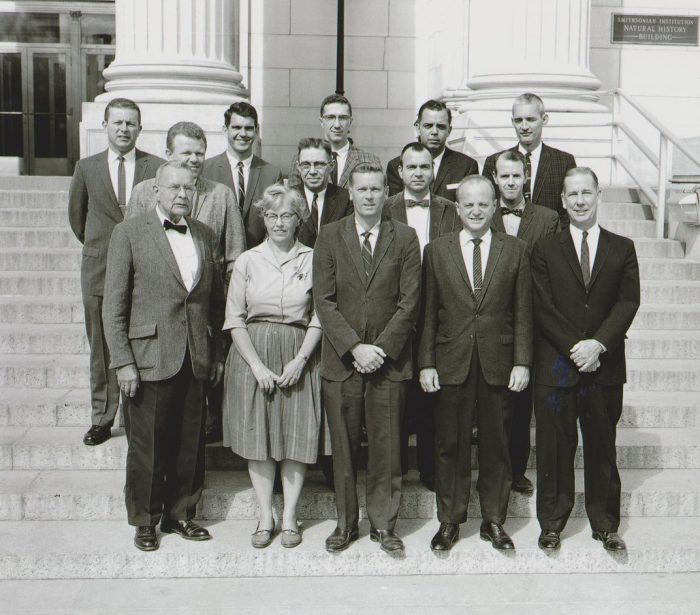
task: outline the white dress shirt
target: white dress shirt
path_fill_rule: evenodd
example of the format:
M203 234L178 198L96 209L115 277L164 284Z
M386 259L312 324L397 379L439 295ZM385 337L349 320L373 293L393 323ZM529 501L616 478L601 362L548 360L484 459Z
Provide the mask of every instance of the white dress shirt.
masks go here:
M233 191L237 198L239 193L238 168L239 160L230 154L227 149L226 153L230 165L235 189ZM244 188L247 195L248 185L249 187L249 178L253 155L252 154L246 159L242 160L243 164ZM242 207L241 203L238 207Z
M439 155L433 157L433 164L432 162L433 170L433 181L435 181L445 152L445 147Z
M592 272L597 250L600 234L600 226L596 223L589 229L586 241L589 251L589 264ZM579 262L581 259L582 230L570 223L569 228Z
M198 269L199 264L199 260L194 241L190 230L184 217L176 224L188 226L187 232L183 234L175 230L164 230L167 239L170 245L178 266L182 279L188 291L192 290ZM162 225L166 219L166 216L161 211L159 206L155 208Z
M531 170L530 187L531 193L531 198L534 193L535 182L542 150L542 141L530 154ZM519 144L518 150L524 157L529 153Z
M460 244L465 265L471 286L473 291L474 286L473 273L473 252L474 246L472 235L463 228L459 234ZM481 242L479 246L481 256L482 282L485 278L485 274L492 237L492 233L490 229L481 237Z
M349 140L343 147L338 150L333 150L337 157L336 158L337 176L339 183L344 170L346 164L350 146Z
M430 219L430 206L426 207L414 206L410 207L406 206L406 210L407 224L415 230L418 237L422 261L424 249L429 241ZM404 190L403 197L405 201L411 200L415 201L426 200L430 203L430 194L428 193L424 199L420 199L407 190Z
M317 226L316 230L319 231L321 224L322 214L323 208L325 201L325 196L327 189L326 187L321 191L317 193L312 192L304 185L304 190L307 204L310 212L311 212L314 194L317 194L317 201L318 217Z
M521 220L521 217L511 214L506 215L502 215L502 218L505 230L507 234L517 237ZM510 209L525 210L525 203L524 198L519 204L514 207L512 207L504 203L501 198L498 207L507 207Z
M116 196L118 200L118 180L119 156L124 156L125 182L126 193L125 196L125 205L129 203L134 181L135 171L135 148L132 148L128 153L121 154L110 149L108 151L108 164L110 179Z
M369 240L373 255L374 255L375 250L380 228L381 218L374 226L366 230L370 233ZM361 250L364 241L363 233L367 232L358 222L357 218L355 218L355 224L356 230L360 244Z

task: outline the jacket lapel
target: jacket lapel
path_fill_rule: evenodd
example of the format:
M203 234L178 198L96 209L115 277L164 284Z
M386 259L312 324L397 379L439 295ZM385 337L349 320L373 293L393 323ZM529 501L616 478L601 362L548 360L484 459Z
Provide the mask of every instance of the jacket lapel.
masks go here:
M253 155L248 180L248 184L245 188L245 200L242 214L244 218L249 211L256 189L260 175L260 169L259 167L260 159Z
M310 213L311 209L311 205L308 201L303 185L298 188L298 192L300 192L306 202L309 213L305 220L303 220L301 224L315 239L317 236L317 230ZM321 215L321 223L323 224L327 213L329 202L327 191Z
M338 218L335 217L335 210L337 206L337 201L335 197L337 192L337 187L332 184L327 184L326 191L321 216L320 224L322 225L328 223L328 222ZM314 228L314 234L316 231Z
M341 233L352 261L355 266L358 275L363 283L367 284L367 277L365 273L364 266L360 249L359 239L355 227L355 220L354 216L348 216L344 222Z
M201 176L198 180L196 185L197 189L195 193L190 216L196 220L210 196L210 194L207 189L205 182L203 182Z
M136 150L135 155L135 168L133 186L134 186L143 181L150 166L150 160L147 154L139 150Z
M610 250L610 243L608 234L605 230L601 228L596 253L594 256L593 267L590 280L589 289L592 287L605 262Z
M100 178L104 185L105 194L108 196L114 208L119 215L119 220L123 220L123 215L119 207L117 196L114 191L109 171L109 163L108 154L109 150L105 150L102 162L98 166L98 171Z
M155 207L150 213L147 220L147 226L161 254L179 283L187 291L185 284L181 276L178 265L169 242L166 237L165 233L157 213Z
M522 239L526 236L527 230L531 224L534 218L534 205L531 203L526 203L520 222L518 229L517 237Z
M401 192L395 204L391 209L391 216L398 221L404 223L402 224L407 224L407 210L403 192Z
M341 177L338 180L338 186L344 187L349 180L350 172L357 162L357 157L355 149L351 143L350 145Z
M581 286L585 288L580 263L575 250L572 236L568 230L560 234L560 244L564 256Z
M492 231L502 232L506 232L502 214L500 209L501 205L499 200L497 203L495 211L492 219L491 226Z
M492 234L491 244L487 259L482 287L482 291L480 297L479 304L482 302L488 290L489 285L492 279L503 249L504 239L503 237L496 234Z
M449 250L451 256L462 278L470 292L473 299L473 291L465 265L460 242L460 231L456 231L450 235Z
M187 220L194 243L198 259L198 265L196 274L193 283L191 291L192 293L201 279L206 255L206 248L202 237L197 229L191 223L192 217L188 216Z
M538 203L543 189L543 183L544 179L547 175L551 160L551 156L550 149L543 143L539 163L536 173L535 184L532 188L532 203Z
M432 241L440 236L440 230L443 217L445 213L445 208L443 204L437 202L433 194L431 194L429 210L429 241Z
M388 219L383 219L380 225L379 235L374 249L372 261L372 267L366 283L370 284L381 262L382 261L395 237L395 232L393 223Z
M432 192L438 192L440 188L445 181L446 177L448 173L448 169L451 163L451 151L449 148L445 148L443 156L437 174L433 183Z

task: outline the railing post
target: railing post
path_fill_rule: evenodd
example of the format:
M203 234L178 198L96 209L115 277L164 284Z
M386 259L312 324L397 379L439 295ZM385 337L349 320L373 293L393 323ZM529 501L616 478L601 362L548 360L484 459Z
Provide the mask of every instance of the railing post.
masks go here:
M669 149L669 145L667 137L662 133L660 133L659 154L659 162L657 192L656 223L656 237L660 239L664 237L665 212L666 208L666 191Z
M621 117L621 96L617 90L612 90L612 122L613 128L612 132L611 153L611 179L613 184L616 184L618 180L618 167L617 158L618 150L619 130L617 124Z

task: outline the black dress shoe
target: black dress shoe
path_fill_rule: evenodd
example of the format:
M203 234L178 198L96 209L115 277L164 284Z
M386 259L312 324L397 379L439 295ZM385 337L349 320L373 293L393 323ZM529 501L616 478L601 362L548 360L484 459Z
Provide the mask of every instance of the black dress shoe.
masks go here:
M357 528L346 530L336 527L332 534L325 541L326 550L329 552L334 553L342 551L348 548L352 542L357 541L359 537L359 532Z
M206 529L191 520L185 522L169 519L163 519L160 526L161 532L167 534L175 533L188 540L199 541L210 540L212 537Z
M626 545L622 538L615 532L599 531L593 531L592 536L594 539L602 542L605 550L616 552L626 550Z
M524 476L518 477L513 479L511 487L512 490L525 495L532 495L534 492L534 487L532 482L528 478Z
M98 445L111 438L111 426L106 426L92 425L90 429L86 433L83 439L83 444L90 446Z
M430 548L434 551L449 551L452 547L458 538L460 529L459 524L442 522L440 525L439 529L431 541Z
M404 544L400 537L392 530L379 530L372 527L370 529L370 539L374 542L380 543L380 548L385 552L391 555L399 555L404 553Z
M561 545L560 531L556 530L542 530L538 539L538 546L545 551L556 551Z
M500 550L513 550L514 546L513 542L500 524L486 522L482 522L480 529L480 536L482 540L489 541L492 543L493 548Z
M222 441L223 437L222 428L221 426L208 426L205 431L205 444L211 444L216 443Z
M159 545L156 533L155 526L140 526L135 529L134 544L138 549L145 551L153 551L158 549Z

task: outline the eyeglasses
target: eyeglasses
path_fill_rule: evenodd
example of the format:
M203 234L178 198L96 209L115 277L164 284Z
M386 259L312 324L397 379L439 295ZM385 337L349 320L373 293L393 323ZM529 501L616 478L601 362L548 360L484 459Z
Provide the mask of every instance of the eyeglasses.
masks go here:
M280 214L270 213L265 213L263 217L269 223L275 223L279 220L285 223L291 222L296 216L296 213L284 213Z
M326 162L305 162L307 161L299 163L299 167L301 171L307 173L313 168L317 169L320 171L324 171L332 163Z
M341 123L346 123L352 119L352 116L348 115L323 115L322 118L325 121L329 123L333 123L337 121Z
M163 188L168 190L172 192L179 193L183 188L186 193L191 194L196 191L196 187L193 185L158 185L159 188Z

